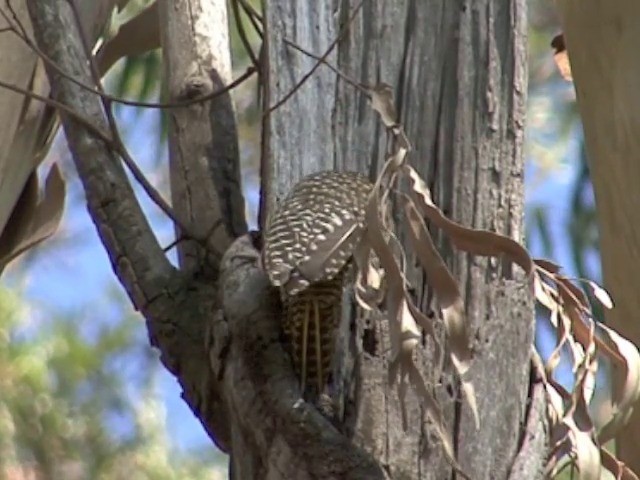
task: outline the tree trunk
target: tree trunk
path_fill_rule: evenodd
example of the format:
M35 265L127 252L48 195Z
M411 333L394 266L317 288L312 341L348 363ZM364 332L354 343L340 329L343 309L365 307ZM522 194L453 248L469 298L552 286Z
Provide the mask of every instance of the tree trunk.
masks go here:
M338 36L342 38L327 60L357 82L371 85L381 81L393 85L397 110L415 149L411 161L427 180L441 208L455 220L471 227L490 229L522 240L523 190L522 150L527 84L525 2L521 0L461 2L411 1L363 2L362 9L349 24L354 6L342 1L336 9L328 2L298 2L291 0L267 1L270 104L275 105L317 61L285 45L285 39L321 56ZM448 379L435 389L447 415L461 468L476 479L521 478L540 478L544 455L544 434L538 433L535 445L528 445L529 463L513 465L523 441L523 425L527 420L530 385L529 358L534 326L530 296L523 283L499 262L450 253L447 258L463 288L474 331L476 357L471 372L478 397L481 426L477 431L466 403L460 403L454 379ZM376 175L385 158L388 142L384 129L364 96L323 66L285 103L272 113L268 131L272 202L286 193L303 174L326 169L355 170ZM403 431L397 395L385 382L388 362L383 329L375 328L378 350L363 350L362 337L371 333L358 319L350 354L355 357L355 371L346 388L345 423L348 436L380 462L392 478L448 478L452 470L422 420L421 409L416 398L408 397L409 431ZM534 415L541 425L541 395L535 395ZM419 278L413 279L418 292L425 287ZM429 372L429 361L424 360L424 370Z
M640 173L640 100L637 89L640 78L640 57L637 51L640 40L640 28L637 21L640 15L640 3L633 0L606 2L599 0L578 1L564 0L558 3L562 14L564 30L585 138L589 167L595 195L598 218L604 284L611 294L616 307L606 313L609 325L636 345L640 345L640 323L637 319L640 308L640 298L637 287L637 278L640 267L640 191L637 184ZM615 438L619 458L635 472L640 472L640 411L636 408L628 424ZM620 388L620 378L614 368L612 379L613 388ZM621 416L617 406L613 405L615 416Z

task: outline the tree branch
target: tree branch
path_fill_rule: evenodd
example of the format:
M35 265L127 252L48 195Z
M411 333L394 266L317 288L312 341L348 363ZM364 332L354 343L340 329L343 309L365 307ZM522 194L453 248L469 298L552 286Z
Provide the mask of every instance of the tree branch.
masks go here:
M374 459L342 435L314 408L302 400L290 363L280 340L279 309L277 291L273 289L264 273L258 266L259 252L253 247L251 237L243 236L229 248L222 261L220 295L224 298L225 316L228 322L229 336L233 340L228 346L225 369L222 373L226 403L235 407L232 434L239 455L231 459L234 478L331 479L383 479L388 477ZM255 458L247 459L253 453Z
M91 123L91 128L63 109L60 113L67 140L86 195L89 212L110 258L114 270L136 307L145 315L151 343L160 349L162 362L178 379L184 390L184 397L211 437L224 450L228 450L229 434L226 409L221 400L217 380L210 365L214 365L205 349L206 328L217 308L215 285L195 282L174 269L164 255L135 197L119 158L111 145L95 131L108 131L99 97L60 75L55 68L47 68L55 99ZM91 76L73 13L67 0L28 0L28 6L39 48L63 70L87 85L91 84ZM215 338L224 343L225 332L215 328Z
M114 270L137 308L143 310L162 293L162 289L174 272L158 243L135 197L119 158L113 150L91 130L66 113L61 112L65 132L74 161L87 196L89 212L110 258ZM42 51L63 70L71 74L82 83L91 84L91 76L71 8L65 0L48 0L44 1L29 1L28 6L37 43ZM59 75L54 69L46 67L56 100L78 112L98 129L107 131L107 126L100 101L98 97Z
M179 243L180 266L195 270L210 278L216 279L220 257L233 240L247 231L240 178L239 157L235 116L231 96L227 93L208 103L169 112L169 144L172 202L177 212L186 222L189 229L199 237L208 236L208 250L193 242ZM162 0L159 5L161 37L167 87L171 99L178 101L220 90L231 81L231 68L226 5L226 1ZM215 252L207 258L207 251Z

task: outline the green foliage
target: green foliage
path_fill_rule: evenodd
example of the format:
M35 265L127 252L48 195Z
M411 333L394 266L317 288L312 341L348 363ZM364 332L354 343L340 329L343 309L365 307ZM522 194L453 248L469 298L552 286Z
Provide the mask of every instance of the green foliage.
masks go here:
M5 289L0 289L0 478L28 478L69 479L82 478L103 479L124 478L145 479L212 478L215 465L198 460L192 455L174 455L166 434L163 411L154 391L153 379L157 370L158 361L147 354L148 362L135 357L135 367L142 370L140 391L131 393L131 387L121 373L134 356L140 357L140 341L133 336L138 321L130 314L112 327L99 328L91 341L81 334L74 319L45 319L42 326L33 320L34 315L15 294ZM117 433L117 421L127 426L127 432Z

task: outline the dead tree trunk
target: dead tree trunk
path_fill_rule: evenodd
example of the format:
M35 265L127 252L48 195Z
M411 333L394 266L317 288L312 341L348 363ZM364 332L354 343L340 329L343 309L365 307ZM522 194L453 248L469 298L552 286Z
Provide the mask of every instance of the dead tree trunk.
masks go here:
M523 130L527 86L525 2L520 0L467 2L409 1L363 2L361 12L353 13L359 2L343 2L336 8L328 2L267 1L270 105L275 105L317 62L286 44L287 40L319 56L327 51L336 37L341 39L326 59L355 81L370 85L382 81L394 87L397 111L415 148L411 162L427 178L441 208L455 220L470 226L501 232L522 240L523 190ZM475 331L476 356L472 374L478 394L481 428L477 431L467 407L459 403L454 379L446 379L436 390L445 407L462 468L474 478L539 478L544 454L544 434L530 451L528 466L513 463L523 443L523 425L528 417L530 384L529 357L534 325L528 291L500 263L453 253L447 257L465 291L467 306ZM268 135L272 201L285 193L303 174L326 169L355 170L376 175L388 149L386 133L364 95L337 77L330 69L321 66L288 101L271 114ZM384 332L374 327L377 348L363 347L363 336L371 343L371 329L357 321L350 354L355 358L355 372L346 388L345 419L348 435L383 465L392 478L447 478L452 472L423 422L417 399L409 398L410 431L403 432L396 391L388 389ZM535 422L541 422L540 396L536 397ZM424 284L417 277L413 284L419 292ZM428 308L426 290L423 305Z

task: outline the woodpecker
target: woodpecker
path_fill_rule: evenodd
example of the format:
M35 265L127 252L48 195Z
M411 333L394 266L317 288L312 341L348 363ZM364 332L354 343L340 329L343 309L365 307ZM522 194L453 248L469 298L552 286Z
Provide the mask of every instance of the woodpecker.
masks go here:
M296 184L269 219L264 234L263 265L272 285L280 288L283 306L283 330L288 340L295 370L299 376L302 393L307 397L321 395L329 379L336 332L341 319L343 289L346 278L345 272L364 231L365 210L373 185L367 178L357 173L326 171L309 175Z

